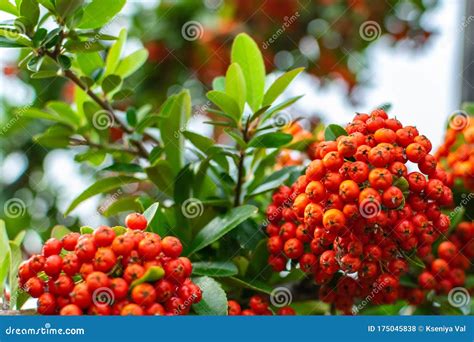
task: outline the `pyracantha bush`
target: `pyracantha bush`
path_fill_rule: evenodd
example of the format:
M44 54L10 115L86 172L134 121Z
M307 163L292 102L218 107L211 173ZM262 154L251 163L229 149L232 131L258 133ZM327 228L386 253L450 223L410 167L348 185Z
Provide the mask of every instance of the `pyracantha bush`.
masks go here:
M249 300L248 309L243 309L238 301L232 300L228 300L228 315L231 316L251 316L260 315L264 316L281 315L296 315L296 312L290 306L286 306L275 309L277 310L272 310L269 300L265 296L259 295L253 295Z
M143 231L147 228L147 219L142 214L129 214L126 219L127 230L121 226L117 229L102 225L89 234L69 233L61 239L51 238L45 242L41 254L32 256L19 267L19 284L33 297L38 299L38 313L46 315L80 315L84 314L97 315L184 315L189 313L192 304L199 302L202 296L201 289L191 281L192 265L188 258L180 256L183 249L180 240L175 237L167 236L162 239L158 234Z
M344 128L333 126L331 131L335 140L320 142L310 147L310 155L313 159L302 176L290 187L282 186L273 194L273 202L267 209L268 224L266 228L269 238L267 246L270 253L269 263L276 272L284 270L289 260L306 272L313 275L315 283L320 285L319 296L323 301L334 303L337 309L350 313L357 298L371 297L374 304L392 303L400 297L400 277L408 271L411 259L429 255L434 241L447 232L450 225L450 218L441 212L439 208L452 205L452 193L449 187L446 172L439 168L435 159L430 153L432 148L430 140L412 126L403 126L397 119L388 117L384 110L378 109L369 114L359 114Z
M447 130L444 141L435 154L436 159L440 162L440 165L446 170L451 187L456 179L460 179L465 187L470 190L474 190L474 124L466 114L457 114L451 118L450 124Z

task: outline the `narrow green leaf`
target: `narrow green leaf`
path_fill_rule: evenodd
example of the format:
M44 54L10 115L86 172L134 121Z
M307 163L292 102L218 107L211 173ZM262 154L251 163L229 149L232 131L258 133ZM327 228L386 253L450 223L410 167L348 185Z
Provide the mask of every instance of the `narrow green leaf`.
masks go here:
M0 27L0 35L3 39L0 43L0 47L2 46L2 42L6 47L16 47L21 46L28 47L32 47L33 45L32 41L25 35L20 32L16 29L11 29L3 27ZM8 43L12 44L10 45L12 46L8 46Z
M279 147L285 145L290 142L293 138L292 134L288 134L280 132L271 132L273 133L268 133L256 136L249 142L248 147L259 147L274 148Z
M254 111L258 110L262 103L264 95L265 77L265 68L263 58L257 44L253 41L251 37L244 33L240 33L235 39L232 46L231 55L231 59L232 63L238 63L242 69L246 84L246 101Z
M9 280L9 284L11 296L10 301L10 309L12 310L16 308L18 285L18 270L20 265L22 261L22 257L21 248L15 242L9 241L10 257L10 261Z
M40 79L49 78L58 77L58 72L53 70L47 70L43 71L40 71L32 74L31 77L33 79Z
M122 29L119 34L119 38L117 40L112 46L106 58L105 71L105 76L112 74L115 72L120 62L121 53L127 38L127 31L124 29ZM125 0L120 0L123 1Z
M94 0L87 5L84 10L83 18L77 27L84 29L95 29L99 28L104 25L112 19L122 9L126 2L126 0Z
M183 134L189 141L201 151L204 153L207 153L209 149L215 145L215 142L211 139L200 134L189 131L184 131Z
M56 9L57 13L64 19L72 14L79 8L83 5L84 1L85 0L57 0L55 1Z
M159 209L159 202L156 202L151 205L151 206L147 208L143 214L146 219L148 223L151 223L155 217Z
M212 90L206 94L209 100L219 107L223 112L232 116L235 120L239 120L241 115L241 111L238 104L232 97L227 94L223 92Z
M126 57L122 60L120 62L115 73L125 79L126 78L131 75L135 72L147 61L148 57L148 51L145 49L141 49L134 52Z
M112 92L117 89L121 84L123 79L119 76L114 74L110 74L103 79L102 83L102 87L103 91L107 94Z
M263 106L267 106L272 104L283 92L298 74L302 72L305 68L298 68L285 73L275 80L275 81L266 92L264 96L263 102Z
M244 110L246 98L246 86L245 81L241 67L236 63L232 63L229 67L226 74L225 83L225 91L229 96L235 100L239 107L240 111L239 116L237 117L238 121Z
M57 116L62 118L68 121L71 126L80 126L81 124L81 119L78 113L75 112L68 103L63 102L59 101L51 101L49 102L48 102L46 107L51 111L53 111Z
M236 227L242 222L253 215L258 211L257 207L250 205L245 205L240 207L234 208L222 217L216 217L207 224L196 236L191 246L189 253L190 254L194 253L200 250L216 241Z
M199 315L203 315L210 316L219 315L223 316L227 315L227 297L225 292L222 288L220 284L212 278L205 276L203 277L193 278L193 282L201 289L202 293L202 300L198 303L193 305L193 310Z
M122 186L127 184L140 182L140 180L136 178L127 176L121 176L117 177L111 177L99 180L95 183L89 187L77 197L73 201L68 208L65 213L66 216L73 210L81 203L86 200L98 194L104 193L121 187Z
M67 125L68 125L72 124L66 119L35 108L30 108L22 112L22 114L26 117L36 119L43 119L60 123Z
M0 0L0 11L6 12L13 15L18 16L19 13L18 12L16 7L7 0Z
M225 277L232 276L238 274L238 270L235 264L229 261L225 262L221 262L215 261L217 262L193 262L193 274L196 275L216 277Z
M163 119L159 124L161 132L161 136L164 146L164 151L171 167L173 171L176 175L184 165L184 137L181 133L186 125L191 113L191 100L189 92L190 91L184 90L176 95L169 98L165 103L160 114Z
M28 30L32 30L37 23L39 18L39 14L40 14L38 2L35 0L22 0L20 5L19 7L20 17L21 21L25 24Z

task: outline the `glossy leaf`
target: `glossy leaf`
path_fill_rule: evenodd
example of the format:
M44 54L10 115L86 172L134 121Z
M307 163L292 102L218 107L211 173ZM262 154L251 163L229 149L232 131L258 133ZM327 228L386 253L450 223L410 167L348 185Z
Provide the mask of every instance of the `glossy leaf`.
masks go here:
M114 73L120 63L120 59L121 55L125 42L127 38L127 31L124 29L122 29L119 34L117 41L113 44L106 58L105 68L105 72L104 76L106 76Z
M199 315L211 316L212 315L227 315L227 298L226 294L219 283L212 278L205 276L203 277L193 278L194 283L201 288L202 292L202 300L198 303L193 305L193 310Z
M104 25L112 19L122 8L125 4L127 0L94 0L87 5L84 10L83 18L77 27L84 29L95 29L99 28Z
M243 112L245 106L246 96L246 88L245 79L241 67L236 63L232 63L229 67L226 74L225 83L225 93L235 100L238 105L240 110L239 116L236 118L239 119Z
M282 146L288 144L293 139L292 135L280 132L276 132L272 133L268 133L256 136L249 142L248 147L259 147L274 148Z
M140 180L136 178L127 176L121 176L117 177L111 177L100 180L95 183L89 187L77 197L73 201L68 208L65 213L66 216L73 210L81 203L86 200L98 194L104 193L121 187L122 186L127 184L140 182Z
M235 39L232 46L231 55L231 59L232 63L238 63L242 70L246 84L246 101L254 111L258 110L262 103L264 95L265 77L265 69L262 55L256 43L246 33L240 33Z
M236 120L240 119L241 111L237 102L232 97L227 94L223 92L213 90L208 92L207 95L208 99L220 108L224 113L228 114Z
M230 262L231 261L225 262L219 262L193 262L193 274L196 275L216 277L225 277L232 276L238 274L238 270L234 263Z
M331 124L326 127L324 134L326 142L327 141L334 141L340 136L346 136L348 135L344 128L338 125L332 124Z
M147 282L148 283L152 283L157 281L161 279L165 274L165 272L162 267L158 266L151 266L145 273L143 276L133 281L130 285L130 289L132 289L136 286L143 283Z
M120 62L115 72L119 77L125 78L131 75L139 69L146 61L148 57L148 51L145 49L141 49L134 52L126 57L122 60Z
M299 73L301 73L305 68L298 68L285 73L276 79L275 81L266 92L264 96L263 102L263 106L267 106L272 104L284 91Z
M195 237L190 249L189 254L195 253L200 250L216 241L236 227L242 222L256 213L258 210L255 206L249 205L244 205L240 207L234 208L225 214L226 215L216 217L207 224Z

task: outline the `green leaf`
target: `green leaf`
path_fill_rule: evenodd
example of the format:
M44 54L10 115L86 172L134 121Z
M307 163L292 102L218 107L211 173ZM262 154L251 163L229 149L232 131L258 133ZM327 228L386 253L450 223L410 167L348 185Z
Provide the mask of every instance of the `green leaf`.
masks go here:
M146 219L148 223L151 223L155 217L159 209L159 202L155 202L149 207L145 210L143 214Z
M25 235L26 237L26 232L24 229L17 234L13 240L13 242L19 246L21 246L23 242Z
M163 159L156 162L154 166L146 168L145 170L149 178L158 188L162 192L172 197L173 191L173 185L174 173L168 161Z
M0 11L6 12L13 15L18 16L19 13L18 12L15 6L8 1L10 0L0 0Z
M246 86L245 81L241 67L236 63L232 63L229 67L226 74L225 83L225 93L235 100L239 107L240 111L239 116L237 117L238 121L244 110L246 98Z
M143 168L140 165L131 163L115 163L103 169L103 171L123 172L126 173L135 173L144 172Z
M148 57L148 51L145 49L141 49L134 52L126 57L122 60L120 62L115 72L115 73L123 78L126 78L131 75L135 72L147 61Z
M141 205L137 201L137 196L131 196L129 197L125 197L117 199L108 205L106 209L101 213L106 217L110 217L119 214L119 213L131 211L132 212L137 212L141 210Z
M332 124L331 124L326 127L324 134L326 142L327 141L334 141L340 136L346 136L348 135L344 128L338 125Z
M203 277L193 278L193 282L201 289L202 293L202 300L198 303L193 305L193 310L199 315L204 315L208 316L213 315L220 315L224 316L227 315L227 298L226 294L222 288L220 284L210 277L205 276Z
M449 236L457 227L462 221L466 210L466 208L461 205L453 209L448 215L450 219L450 227L447 234L445 235Z
M31 74L31 78L34 79L42 79L47 78L58 77L58 72L53 70L44 70L46 71L41 71Z
M207 98L220 108L224 113L228 114L236 120L240 119L241 111L238 104L232 97L227 94L223 92L212 90L206 94Z
M76 59L79 66L83 73L88 76L91 76L95 70L105 67L104 66L104 62L99 52L92 52L90 53L80 53L76 54Z
M67 70L71 68L72 62L70 58L64 55L62 55L58 57L58 62L62 69Z
M94 228L93 228L89 226L83 226L81 227L80 228L80 233L81 235L92 234L94 232Z
M83 41L77 41L69 40L64 46L67 51L75 53L87 53L85 54L101 51L105 49L105 46L100 43L100 42L95 40Z
M227 282L233 285L241 288L245 288L256 291L264 293L270 295L272 292L273 288L265 283L257 280L251 280L243 279L235 277L228 277L230 278L226 278L226 282Z
M10 294L11 292L10 305L10 309L12 310L16 308L18 285L18 270L20 265L22 261L22 255L20 246L15 243L11 241L9 242L10 258L9 280Z
M235 39L232 46L231 57L232 63L238 63L242 70L246 84L246 101L254 111L258 110L261 106L264 95L265 77L265 70L263 58L257 44L246 33L240 33Z
M165 272L162 267L158 266L151 266L145 273L141 278L135 280L131 283L130 288L131 289L138 285L146 282L151 283L155 282L161 279L165 274Z
M113 227L112 228L115 233L117 237L118 236L125 234L127 232L127 228L126 228L122 226L115 226Z
M184 131L183 134L191 143L201 151L204 153L207 153L209 149L215 145L215 142L211 139L200 134L189 131Z
M55 5L56 3L56 10L57 12L63 19L69 16L82 6L84 2L84 0L56 0Z
M62 225L58 225L54 226L51 232L51 237L60 240L66 235L70 233L71 231L66 227Z
M292 134L288 134L280 132L275 132L271 133L267 133L262 135L256 136L249 142L248 147L259 147L274 148L279 147L285 145L290 142L293 138Z
M164 146L164 151L171 167L176 175L184 165L184 138L181 133L186 125L191 113L191 100L189 92L187 90L183 90L182 92L169 98L165 103L160 114L164 119L159 123L161 132L161 136Z
M36 119L43 119L60 123L67 125L68 125L72 124L66 119L38 109L34 108L28 108L28 109L21 112L25 117Z
M127 38L127 31L124 29L122 29L119 34L117 41L113 44L106 58L105 69L105 76L115 73L116 70L120 62L121 53Z
M60 125L55 125L50 127L43 133L39 135L34 136L33 138L35 142L45 147L52 148L64 148L69 145L70 137L75 133L71 128Z
M107 94L112 92L118 88L120 86L122 82L122 78L121 77L114 74L113 74L106 76L102 82L102 87L103 91Z
M99 28L107 23L122 9L126 2L126 0L94 0L87 5L84 10L83 18L77 27L84 29L95 29Z
M113 95L113 100L116 101L122 101L131 97L134 95L134 91L130 89L121 89Z
M272 104L283 92L298 74L302 72L305 68L298 68L285 73L275 80L275 81L266 92L264 96L263 102L263 106L267 106Z
M232 276L238 274L238 270L235 264L229 261L225 262L193 262L193 274L196 275L216 277L225 277Z
M10 258L9 254L10 254L9 240L4 220L0 220L0 293L3 293L4 285L5 285L5 281L8 275L8 270L10 262L9 263Z
M89 187L77 197L73 201L65 212L65 216L69 214L73 210L81 203L86 200L98 194L104 193L121 187L122 186L127 184L140 182L140 180L136 178L128 176L120 176L116 177L111 177L99 180L95 183Z
M19 7L20 17L21 21L24 23L28 31L31 31L37 23L39 18L39 14L40 14L38 2L35 0L22 0L20 5Z
M250 205L245 205L235 208L234 208L221 217L216 217L207 224L196 236L191 246L189 253L190 254L194 253L200 250L216 241L236 227L245 220L253 215L258 211L257 207Z
M71 126L80 126L81 124L81 119L78 113L75 112L68 103L57 101L52 101L48 102L46 107L51 111L53 111L59 117L63 118L69 122Z
M275 114L290 106L304 96L302 95L294 97L293 97L286 100L276 105L271 107L267 110L261 114L260 110L256 113L254 115L250 120L254 120L257 113L258 114L262 116L262 122L265 121L270 118Z
M25 35L20 32L15 28L10 28L0 27L0 37L4 38L0 42L0 47L3 47L2 44L6 47L32 47L33 45L32 41ZM8 46L8 43L10 43L10 46Z
M409 184L405 177L401 176L394 181L393 186L394 186L400 189L405 197L407 197L409 193Z

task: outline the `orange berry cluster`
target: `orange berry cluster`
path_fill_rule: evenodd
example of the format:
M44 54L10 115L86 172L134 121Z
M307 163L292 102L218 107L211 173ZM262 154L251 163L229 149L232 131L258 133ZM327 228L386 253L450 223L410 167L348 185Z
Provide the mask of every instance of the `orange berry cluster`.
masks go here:
M246 316L250 316L261 315L265 316L280 315L296 315L296 312L289 306L285 306L280 308L274 313L270 308L270 304L267 298L263 296L259 295L255 295L250 298L249 303L249 309L242 309L241 305L237 301L233 300L228 300L228 316L240 316L238 315Z
M467 189L474 190L474 122L465 114L458 114L451 118L450 125L446 133L444 142L435 153L435 157L446 170L449 177L451 187L456 179L461 179Z
M474 258L474 222L461 222L453 233L448 239L440 243L436 251L436 256L431 253L424 257L425 268L418 276L418 288L405 288L403 296L412 304L417 305L423 302L428 291L433 290L440 294L448 294L451 289L465 285L466 275L466 270L471 266L471 262Z
M20 265L19 272L20 285L34 298L38 298L37 307L38 313L46 315L170 315L184 315L189 312L192 304L200 301L202 296L201 289L191 281L192 264L188 258L180 256L183 249L180 240L175 237L167 236L162 239L158 234L143 231L147 226L147 219L142 214L130 214L126 219L126 225L129 229L124 234L117 234L113 228L106 226L100 226L91 234L68 233L60 240L52 237L44 244L41 254L32 256ZM146 277L154 272L159 274Z
M355 299L371 296L374 303L393 303L399 296L399 277L408 271L408 255L416 253L420 257L428 255L435 240L449 230L450 218L440 212L440 207L452 205L452 192L448 186L446 173L437 166L436 160L430 153L432 143L413 126L404 126L396 119L388 117L384 110L378 109L369 114L358 114L345 128L348 135L341 135L334 141L323 141L312 147L313 159L302 176L290 187L282 186L273 194L273 202L267 207L267 216L269 223L266 228L269 238L267 246L270 253L269 263L276 272L284 270L289 261L314 277L315 282L320 285L320 299L334 303L338 309L350 313ZM418 170L408 170L416 165Z

